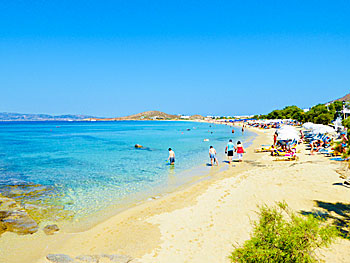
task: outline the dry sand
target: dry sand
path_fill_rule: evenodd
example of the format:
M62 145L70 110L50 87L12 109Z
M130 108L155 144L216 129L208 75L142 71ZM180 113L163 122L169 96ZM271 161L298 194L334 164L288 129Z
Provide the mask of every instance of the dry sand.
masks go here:
M240 245L247 240L252 229L251 221L257 219L257 205L265 204L272 205L277 201L285 200L295 211L311 212L324 207L333 210L332 215L337 216L338 207L350 210L350 189L340 184L342 181L336 171L339 167L339 163L332 163L324 157L306 155L302 145L299 161L276 162L266 153L253 153L254 148L272 141L272 130L264 131L256 130L259 134L245 155L243 163L236 163L225 172L216 173L210 180L205 180L159 199L147 202L129 209L84 232L76 233L67 233L63 231L53 236L46 236L41 232L30 236L20 237L7 232L0 239L1 254L5 263L26 262L47 262L44 257L50 253L62 253L74 256L85 254L124 254L135 258L134 262L202 262L229 262L228 257L233 249L232 244ZM328 249L323 249L318 252L320 258L328 262L350 262L350 240L339 239ZM339 203L346 205L342 207Z

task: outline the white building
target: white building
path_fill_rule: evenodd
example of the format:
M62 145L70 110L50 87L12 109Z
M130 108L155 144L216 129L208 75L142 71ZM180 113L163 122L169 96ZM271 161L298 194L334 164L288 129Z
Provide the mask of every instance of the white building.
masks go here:
M342 112L342 117L345 117L345 119L349 117L350 117L350 109L346 108L344 108Z

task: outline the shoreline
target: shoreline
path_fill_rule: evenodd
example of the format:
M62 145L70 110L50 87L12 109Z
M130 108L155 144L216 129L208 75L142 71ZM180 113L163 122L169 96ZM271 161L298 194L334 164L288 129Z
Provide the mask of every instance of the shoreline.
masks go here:
M72 220L55 221L42 219L40 225L54 223L59 224L60 228L65 228L66 231L71 232L77 232L84 231L92 227L98 223L100 223L113 216L131 207L150 199L159 198L159 197L182 188L182 185L190 185L196 183L197 180L200 180L213 174L211 167L206 167L206 163L202 159L199 163L197 159L195 163L188 162L189 165L181 171L176 171L176 177L180 177L182 179L173 179L174 183L165 182L161 184L154 186L154 188L143 191L134 192L121 198L119 202L109 202L108 206L103 207L101 210L91 212L92 213L79 216ZM214 124L211 122L207 122L191 120L179 120L175 122L182 122L190 125L191 123ZM168 169L168 177L172 177L173 172L172 169ZM157 122L168 122L168 120L157 120ZM46 123L51 121L40 121L40 123ZM67 121L60 121L58 122L71 123ZM145 121L150 122L153 120L142 120ZM65 226L69 224L69 229ZM97 216L98 220L94 220ZM73 223L74 227L70 227ZM83 220L83 223L78 222ZM216 123L217 125L223 123ZM132 120L127 122L133 122ZM219 171L215 171L216 174ZM92 220L89 218L95 218ZM249 136L253 137L254 135Z
M126 197L121 201L117 203L109 205L109 206L91 214L78 219L73 222L69 221L64 221L58 222L59 226L67 233L77 233L86 231L103 222L131 208L160 199L165 198L170 194L186 189L202 181L211 180L213 176L223 172L229 168L227 164L223 162L227 160L227 156L223 153L218 154L220 165L212 167L208 165L209 161L198 164L194 164L191 168L170 175L171 172L169 172L170 181L167 186L160 185L148 191L134 193ZM257 131L249 130L249 136L245 139L247 140L244 144L246 149L247 148L251 147L253 142L258 135ZM178 120L180 121L198 123L205 123L217 125L227 125L232 127L236 127L234 125L218 122L199 121L187 120ZM46 223L56 223L47 221ZM142 121L151 121L149 120L139 120ZM169 121L167 120L157 120L160 121Z
M35 237L22 237L30 242L24 247L27 252L22 255L15 254L6 258L8 263L17 262L29 262L46 263L45 256L50 253L63 253L71 256L103 254L118 254L127 255L138 260L132 262L228 262L229 253L233 251L232 244L241 245L244 240L248 239L251 228L251 220L256 219L257 205L266 203L270 205L277 201L286 200L293 210L302 211L312 211L315 207L315 200L322 200L332 202L348 202L348 190L331 184L339 180L335 169L339 165L330 162L321 156L307 156L302 148L302 158L296 162L273 162L267 154L254 154L254 148L272 141L273 130L261 130L253 128L248 129L258 134L245 155L243 163L233 163L237 166L218 173L212 178L194 184L186 188L169 194L164 197L137 205L112 217L84 232L76 233L68 233L60 232L52 236L46 236L41 233ZM331 262L347 262L341 260L349 257L349 241L340 240L332 246L333 250L322 249L320 253ZM7 246L18 250L18 244L14 238ZM45 247L40 252L38 247ZM9 261L14 259L18 261Z
M93 217L97 215L99 219L94 218L92 221L85 219L78 223L71 226L72 222L59 222L60 231L52 236L47 236L40 230L36 233L32 235L22 236L8 232L4 233L0 239L0 248L3 240L9 241L11 245L7 246L13 248L14 252L18 246L17 247L17 242L20 247L28 246L33 248L34 251L37 246L42 248L44 244L51 243L54 247L62 240L70 239L71 237L88 231L113 218L119 217L124 218L125 214L133 213L133 210L139 210L138 208L150 205L156 202L160 202L189 189L196 186L196 185L204 182L207 184L216 179L214 178L217 174L225 172L223 170L229 169L228 165L220 160L220 165L212 167L205 167L205 162L194 166L191 169L180 172L180 174L192 174L195 169L196 174L186 181L164 190L160 193L159 191L151 195L141 193L140 196L145 197L140 199L134 198L134 202L130 202L120 205L121 204L112 205L103 210L91 215ZM205 123L219 125L225 125L225 123L211 121L195 120L177 120L182 122ZM0 259L4 258L6 262L17 262L19 256L15 251L11 257L7 257L2 256L0 250ZM252 143L258 136L258 132L251 130L251 135L247 139L248 148L252 147ZM22 260L27 260L24 262L37 262L36 259L40 257L30 254L24 254ZM48 221L44 221L41 223L55 223ZM204 168L208 171L198 171ZM159 121L169 121L167 120L156 120ZM6 248L3 252L8 252ZM104 216L100 214L105 213ZM226 125L233 126L231 124Z

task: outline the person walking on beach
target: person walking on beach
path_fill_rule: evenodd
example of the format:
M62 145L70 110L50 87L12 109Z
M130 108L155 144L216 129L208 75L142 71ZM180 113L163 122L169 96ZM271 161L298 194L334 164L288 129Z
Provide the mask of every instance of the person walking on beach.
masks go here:
M243 123L242 130L242 134L244 134L244 125Z
M216 150L212 147L214 146L210 146L209 152L209 156L211 160L211 166L215 165L214 164L215 162L218 167L218 161L216 157Z
M235 149L237 153L239 162L242 162L243 160L243 153L245 152L242 144L239 140L237 143L237 147L235 147Z
M231 139L230 139L228 144L227 145L225 149L225 153L227 153L229 164L231 164L234 151L235 147Z
M175 161L175 155L174 151L170 148L167 150L169 151L169 155L168 159L170 163L170 165L174 165Z

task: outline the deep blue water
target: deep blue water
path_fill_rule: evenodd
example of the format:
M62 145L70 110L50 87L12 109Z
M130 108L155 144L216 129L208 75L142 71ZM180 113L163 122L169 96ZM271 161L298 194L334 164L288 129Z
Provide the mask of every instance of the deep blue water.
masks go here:
M123 122L0 122L0 189L6 189L6 185L17 185L36 184L46 186L51 190L50 195L55 195L55 202L68 210L73 211L75 215L92 213L104 208L111 204L116 204L129 195L142 191L152 192L152 190L169 184L169 174L175 175L196 166L203 165L208 162L208 153L209 145L213 145L219 153L223 153L225 145L230 138L243 141L252 135L247 130L243 137L238 128L233 137L231 132L232 128L224 125L214 125L206 123L182 122L138 121L127 121ZM166 162L169 147L174 149L176 156L176 165L172 169ZM134 149L135 143L143 145L147 149ZM207 137L210 141L204 142Z

